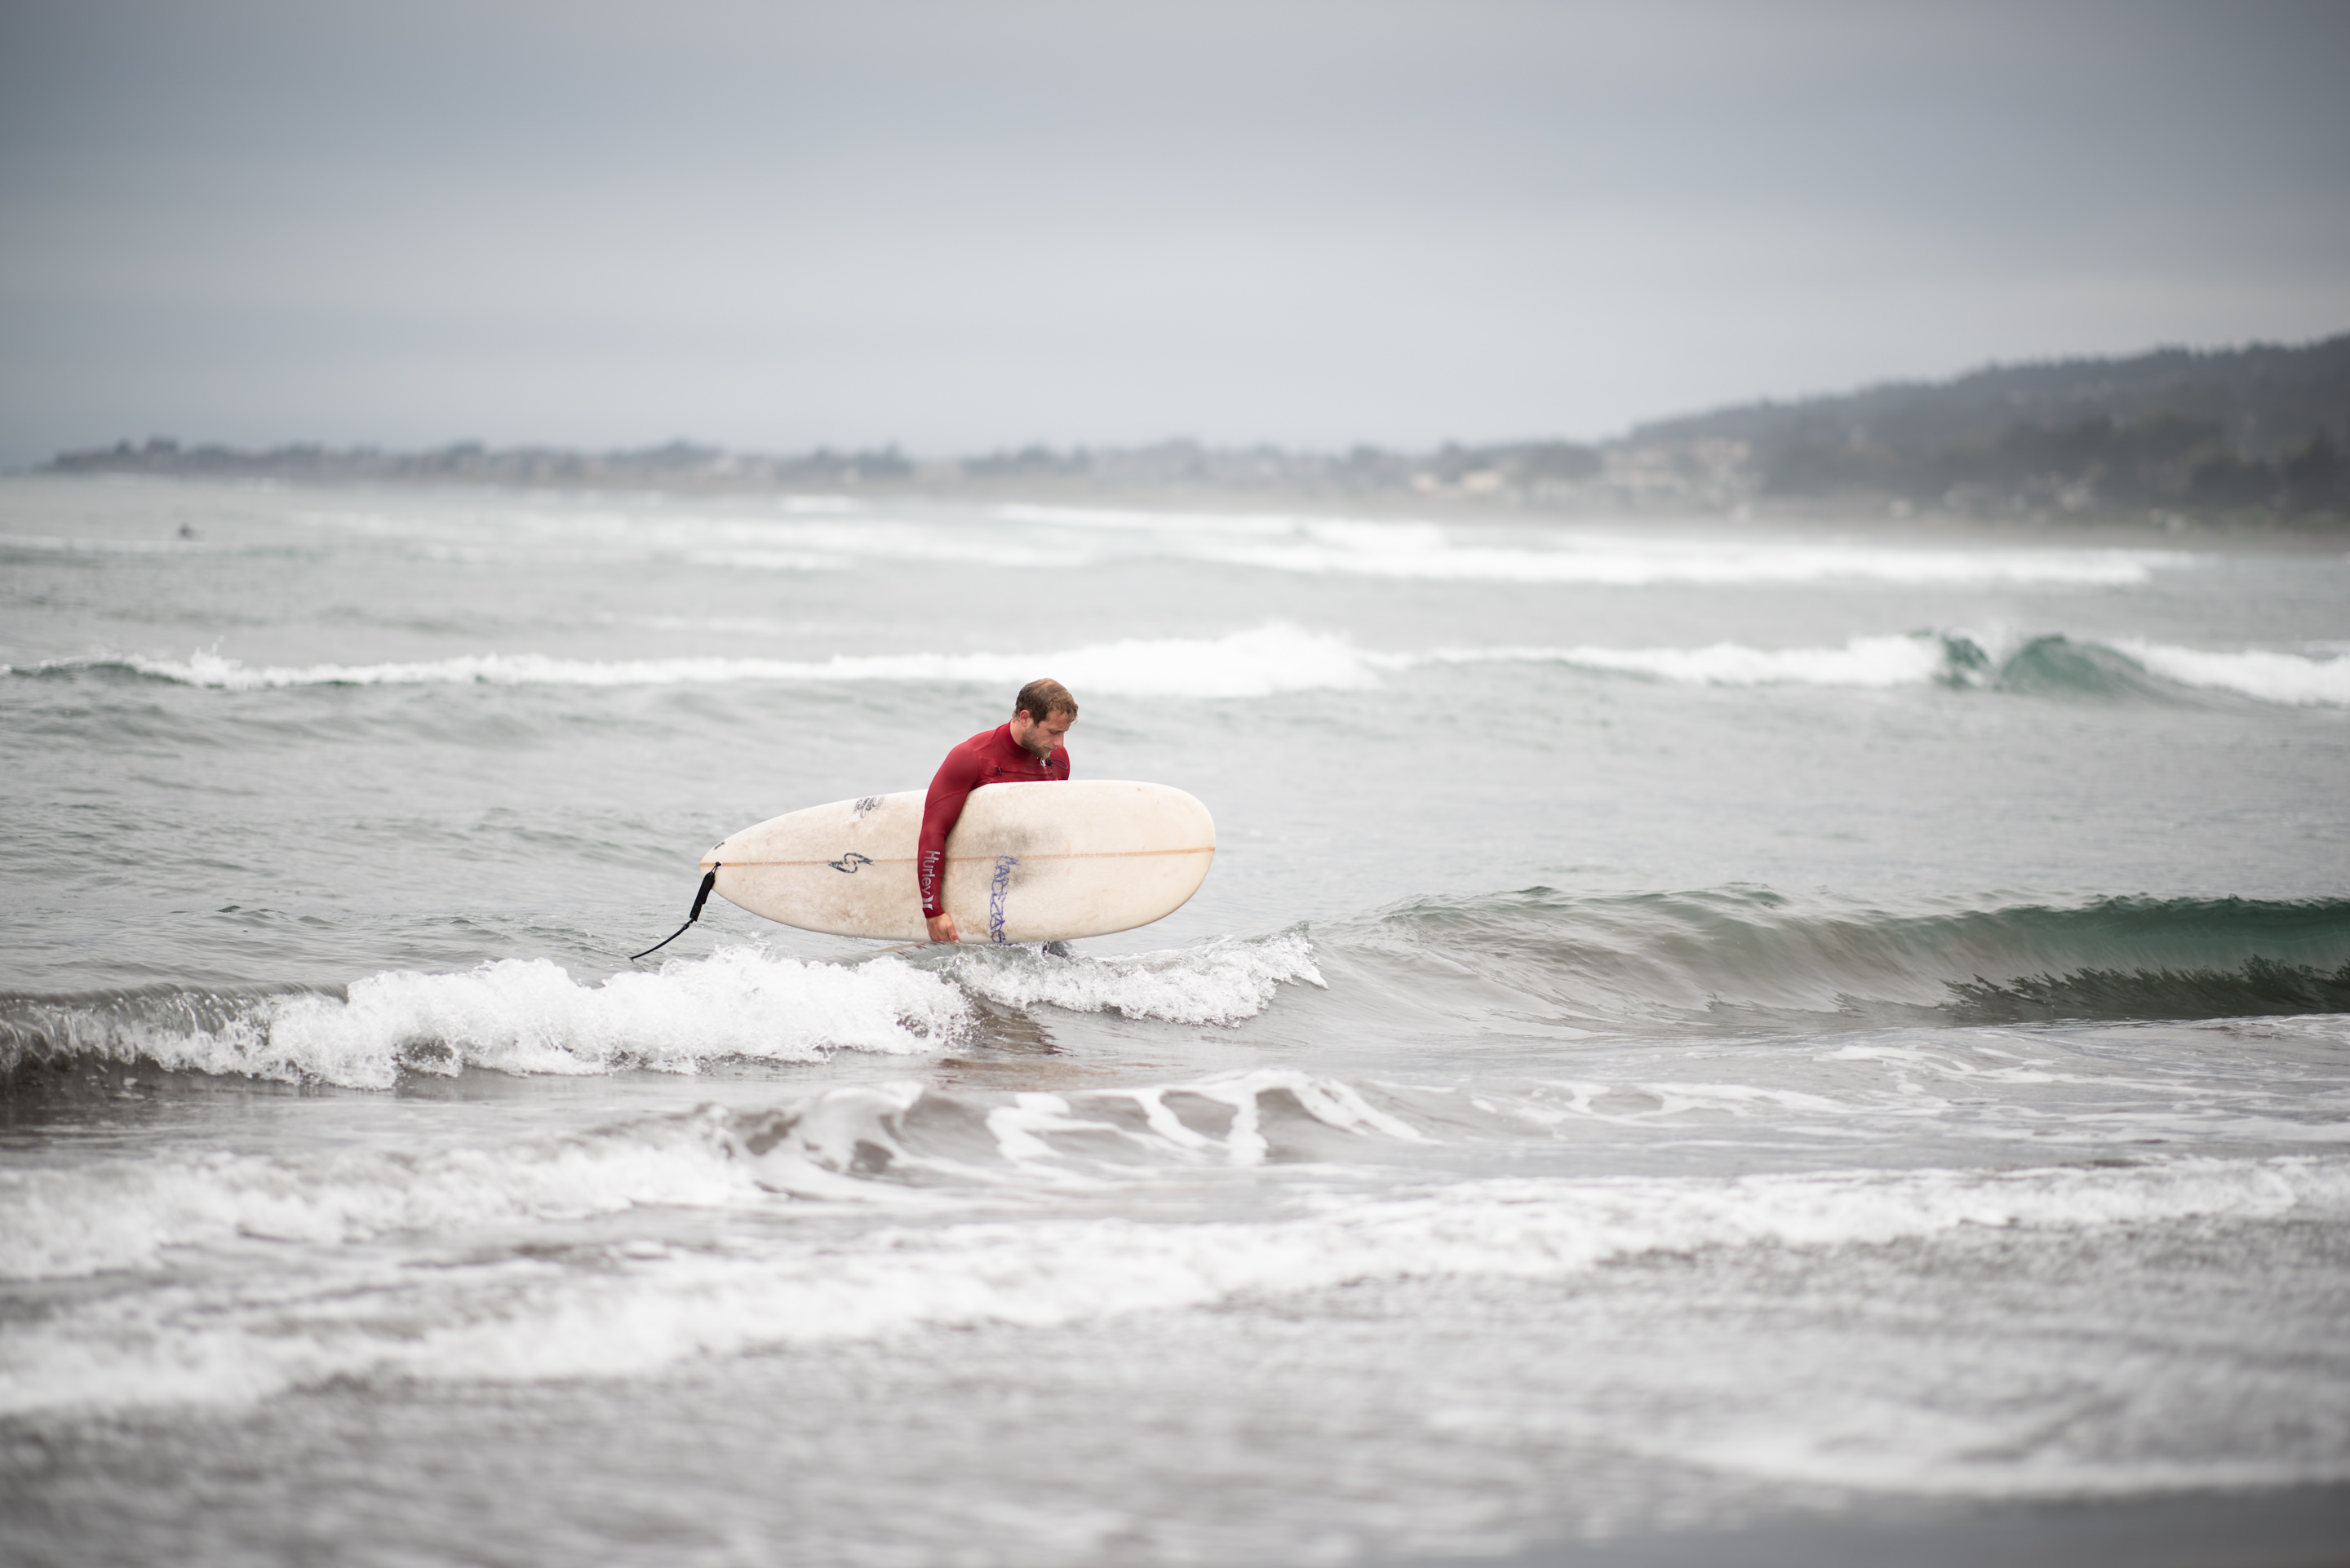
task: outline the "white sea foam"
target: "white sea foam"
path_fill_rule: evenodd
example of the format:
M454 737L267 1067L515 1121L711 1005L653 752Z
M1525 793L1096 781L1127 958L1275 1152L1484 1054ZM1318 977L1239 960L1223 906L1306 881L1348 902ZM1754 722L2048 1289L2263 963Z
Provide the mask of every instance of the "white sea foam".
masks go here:
M489 1260L453 1255L422 1270L366 1256L306 1265L272 1291L234 1284L120 1293L0 1330L0 1408L246 1400L335 1378L528 1379L643 1374L693 1355L989 1324L1045 1325L1383 1279L1566 1276L1617 1258L1752 1246L1835 1248L1930 1239L1968 1226L2068 1231L2206 1218L2272 1220L2297 1214L2334 1224L2350 1213L2350 1160L2289 1158L2258 1161L2192 1159L2119 1169L1929 1170L1700 1179L1487 1179L1364 1198L1329 1190L1284 1219L1176 1222L1093 1217L871 1227L854 1238L744 1240L723 1248L615 1247L583 1260L501 1253Z
M1469 1102L1478 1111L1578 1138L1595 1125L1661 1130L1698 1122L1771 1127L1773 1135L1843 1140L1869 1122L1890 1138L1914 1137L1920 1119L1931 1117L1936 1137L2046 1147L2058 1136L2080 1147L2143 1142L2269 1151L2301 1145L2339 1149L2350 1111L2350 1092L2300 1084L2246 1085L2222 1099L2208 1091L2185 1098L2157 1072L2139 1081L2114 1070L2071 1072L2057 1054L2024 1055L1997 1048L1977 1031L1914 1041L1881 1040L1805 1053L1818 1064L1837 1064L1834 1095L1752 1084L1643 1076L1619 1080L1555 1080L1519 1095L1479 1094ZM2305 1034L2311 1020L2296 1018L2224 1026Z
M1186 562L1296 575L1584 587L1874 585L1920 587L2131 587L2199 558L2176 550L1995 546L1938 548L1856 538L1636 533L1607 528L1473 525L1283 514L1199 514L1024 504L995 506L986 516L866 515L843 497L794 497L769 514L685 510L655 502L634 507L494 506L424 514L319 510L295 514L298 524L369 537L452 561L668 561L727 570L833 573L860 562L982 566L1014 570L1124 559ZM136 553L200 547L182 541L0 535L0 546L44 552Z
M1212 639L1132 639L1043 653L842 655L825 660L703 657L592 661L527 653L470 655L428 661L252 667L209 650L182 659L131 656L20 667L23 673L111 664L186 685L236 691L325 685L489 684L612 687L756 682L943 682L999 686L1024 680L1040 664L1049 665L1077 689L1115 695L1249 698L1296 691L1376 689L1386 675L1435 663L1555 663L1694 683L1882 685L1925 681L1942 667L1940 645L1929 637L1862 638L1838 649L1760 649L1727 643L1695 649L1613 649L1601 647L1455 649L1422 653L1368 650L1338 637L1276 622Z
M222 1152L0 1171L0 1279L54 1279L162 1265L172 1251L257 1240L328 1247L402 1234L462 1238L521 1222L566 1220L645 1206L732 1208L785 1195L935 1210L1045 1188L1098 1185L1105 1175L1131 1179L1170 1168L1253 1168L1272 1157L1284 1110L1339 1134L1418 1144L1424 1136L1346 1083L1291 1069L1267 1068L1170 1084L1071 1095L940 1090L910 1080L832 1085L790 1100L777 1112L698 1111L496 1147L268 1157ZM1169 1100L1221 1107L1205 1130L1186 1120ZM909 1127L910 1115L935 1105L949 1133ZM1118 1140L1119 1158L1104 1153L1098 1134ZM981 1137L964 1137L976 1116Z
M1856 637L1840 648L1763 649L1726 642L1693 649L1613 649L1596 646L1446 649L1425 657L1428 662L1461 663L1502 662L1558 663L1588 670L1644 675L1681 683L1739 686L1782 684L1835 687L1886 687L1923 684L1943 677L1949 659L1939 639L1929 636Z
M144 1060L167 1070L380 1089L394 1086L402 1071L452 1075L468 1065L523 1075L595 1075L632 1069L691 1074L712 1060L817 1061L838 1050L908 1054L944 1047L971 1027L970 992L1020 1008L1036 1003L1192 1024L1235 1024L1263 1011L1282 983L1323 984L1302 931L1116 958L1065 957L1027 950L963 952L928 971L889 955L852 965L804 962L747 946L722 947L705 960L672 959L658 971L626 971L585 985L549 961L501 960L462 973L382 972L354 982L344 998L315 993L264 996L213 1008L209 1022L173 1007L46 1005L38 1028L68 1051L129 1063Z
M224 1153L0 1172L0 1278L62 1278L159 1266L168 1250L255 1240L330 1246L404 1232L462 1232L519 1221L574 1219L645 1205L723 1206L763 1198L752 1170L736 1158L720 1113L708 1110L691 1116L513 1147L288 1158Z
M711 566L800 572L837 569L852 561L975 565L1014 569L1127 559L1184 561L1298 575L1631 587L1652 586L1762 587L1843 583L1931 587L2132 587L2198 558L2174 550L2016 547L1932 548L1855 539L1681 535L1584 528L1497 527L1280 514L1186 514L1012 504L993 508L987 520L862 516L850 520L700 514L657 508L638 512L499 511L464 519L470 543L489 531L528 551L591 552L612 557L671 559ZM415 520L351 516L321 519L340 527L406 536L421 526Z
M1118 957L1060 957L1045 951L999 955L983 950L956 956L946 970L966 989L1016 1008L1044 1003L1076 1012L1112 1012L1187 1024L1236 1024L1263 1011L1283 983L1326 984L1312 959L1311 943L1301 929L1271 937Z
M845 556L792 550L736 548L721 550L698 550L687 553L683 558L691 564L795 573L816 573L847 569L851 562Z
M2303 706L2350 706L2350 657L2336 655L2320 657L2258 650L2226 652L2206 651L2130 639L2117 639L2112 646L2155 674L2186 686L2229 691L2272 703Z
M1417 521L1381 521L1291 514L1179 514L1013 504L994 509L1005 521L1127 535L1129 541L1151 540L1166 554L1299 574L1627 587L1663 585L1773 586L1843 581L1913 586L2130 586L2148 581L2157 570L2192 565L2195 556L2169 550L2024 547L1939 549L1860 541L1623 534L1596 529L1512 529L1506 536L1492 528L1461 528Z
M1032 1091L988 1096L898 1083L830 1088L791 1108L780 1127L744 1127L739 1142L746 1166L772 1190L806 1197L937 1208L954 1192L1003 1195L1101 1188L1205 1168L1252 1168L1298 1149L1290 1141L1305 1125L1362 1138L1416 1145L1429 1141L1419 1130L1342 1081L1284 1068L1263 1068L1179 1083L1068 1094ZM980 1138L971 1136L972 1117L981 1107Z
M1310 575L1334 574L1444 581L1475 581L1628 587L1669 585L1727 587L1847 582L1918 587L2049 586L2131 586L2148 581L2158 567L2183 565L2192 558L2172 553L2122 551L1990 550L1940 551L1866 545L1728 545L1719 541L1636 541L1562 534L1547 550L1463 544L1404 535L1338 536L1329 528L1307 528L1305 541L1207 543L1199 553L1219 562Z
M411 662L250 667L213 651L198 651L182 659L129 655L0 668L0 673L31 673L111 665L191 686L237 691L328 685L555 685L608 687L752 682L941 682L1000 686L1026 680L1039 663L1050 664L1077 688L1108 694L1246 698L1295 691L1360 689L1377 685L1378 678L1367 658L1341 639L1275 623L1217 639L1130 639L1046 653L842 655L823 660L700 657L613 660L564 659L532 653L492 653Z
M146 1059L166 1069L369 1088L390 1088L402 1070L452 1075L467 1064L520 1075L594 1075L630 1069L687 1073L721 1057L808 1062L842 1049L901 1054L947 1044L967 1023L968 1002L951 982L887 957L853 968L776 958L753 947L723 948L705 960L671 961L657 972L623 971L596 985L580 984L550 961L499 960L465 973L383 972L352 983L345 1000L316 993L256 999L210 1028L98 1013L62 1021L58 1028L79 1050L127 1061Z

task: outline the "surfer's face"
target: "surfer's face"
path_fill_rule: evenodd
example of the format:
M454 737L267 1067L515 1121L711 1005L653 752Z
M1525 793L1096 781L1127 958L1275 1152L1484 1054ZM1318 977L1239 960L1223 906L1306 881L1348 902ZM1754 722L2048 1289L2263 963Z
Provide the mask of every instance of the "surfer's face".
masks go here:
M1060 745L1075 721L1075 715L1053 714L1040 721L1023 711L1015 714L1011 725L1012 739L1041 759L1048 758Z

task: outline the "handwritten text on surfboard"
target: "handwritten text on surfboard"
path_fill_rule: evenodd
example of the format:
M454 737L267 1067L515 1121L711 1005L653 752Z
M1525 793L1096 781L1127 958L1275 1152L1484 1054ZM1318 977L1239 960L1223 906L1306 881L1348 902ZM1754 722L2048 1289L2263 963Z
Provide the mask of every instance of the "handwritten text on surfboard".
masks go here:
M1017 857L997 856L990 884L989 907L989 922L990 942L1000 945L1004 943L1005 904L1013 868L1020 863Z

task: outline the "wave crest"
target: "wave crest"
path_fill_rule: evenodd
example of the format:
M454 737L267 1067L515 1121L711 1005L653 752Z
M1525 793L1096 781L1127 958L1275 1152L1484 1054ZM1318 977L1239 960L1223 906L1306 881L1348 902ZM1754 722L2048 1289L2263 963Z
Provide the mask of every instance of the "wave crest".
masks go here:
M502 685L618 687L742 683L921 682L1017 686L1042 662L1051 664L1080 689L1120 695L1248 698L1295 691L1362 689L1378 684L1375 665L1342 639L1276 623L1213 639L1128 639L1040 655L1003 653L842 655L821 660L706 657L607 660L564 659L532 653L484 653L426 661L253 667L212 651L196 651L184 659L124 655L0 668L0 673L54 678L86 673L129 675L193 687L237 692L323 686Z
M1186 1024L1236 1024L1263 1011L1284 983L1323 984L1302 929L1252 940L1219 940L1196 946L1097 960L1030 949L969 950L917 963L889 954L848 965L781 958L755 946L722 947L705 959L672 959L657 971L627 971L586 985L548 960L500 960L463 973L385 972L353 982L343 993L153 991L105 996L0 998L0 1075L78 1060L148 1064L168 1071L383 1090L405 1072L450 1076L472 1066L521 1075L591 1075L634 1070L690 1074L718 1059L807 1063L843 1050L899 1054L941 1050L972 1035L983 1022L976 1000L1020 1009L1039 1003Z
M1762 888L1732 888L1707 892L1575 897L1537 888L1510 894L1417 901L1324 933L1334 950L1371 959L1381 979L1392 972L1430 994L1461 985L1461 975L1538 1002L1544 1010L1601 1026L1718 1022L1745 1027L1789 1012L1815 1025L1821 1014L1923 1023L1970 1023L2064 1018L2121 1020L2295 1014L2350 1010L2350 900L2104 899L2072 908L2034 905L1906 915L1823 898L1795 900Z
M550 960L502 960L458 974L381 973L354 982L345 994L185 995L168 993L96 1000L16 998L0 1005L0 1071L78 1056L153 1064L164 1070L373 1089L392 1087L402 1071L450 1075L472 1065L519 1075L594 1075L635 1068L688 1074L720 1057L812 1062L841 1048L899 1054L939 1048L969 1026L969 1003L951 983L889 957L853 968L774 957L754 947L722 949L704 961L674 961L657 972L622 971L596 985L580 984Z
M1003 686L1047 663L1081 689L1122 696L1241 699L1302 691L1373 690L1389 677L1432 665L1544 664L1693 685L1885 688L1939 685L2039 695L2114 698L2178 696L2189 691L2221 691L2287 706L2350 706L2350 658L2334 652L2209 651L2122 639L2105 643L2048 633L2006 646L1955 630L1856 637L1837 647L1764 649L1727 641L1690 648L1503 646L1392 652L1358 648L1344 638L1276 622L1216 638L1129 639L1045 653L839 655L825 660L703 657L589 661L529 653L487 653L415 662L251 667L214 652L198 651L182 659L123 655L0 668L0 673L50 680L93 672L237 692L320 686L505 685L614 687L743 683L929 682Z

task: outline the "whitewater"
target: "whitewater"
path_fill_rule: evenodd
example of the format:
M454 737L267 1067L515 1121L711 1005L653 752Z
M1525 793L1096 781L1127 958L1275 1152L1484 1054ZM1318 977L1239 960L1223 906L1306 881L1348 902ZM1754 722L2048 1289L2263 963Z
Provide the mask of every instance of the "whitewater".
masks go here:
M712 497L14 478L0 480L0 699L7 734L0 1057L0 1553L24 1563L550 1561L889 1565L1671 1562L1895 1560L1993 1522L2350 1518L2350 555L2316 540L1243 513L815 495ZM1038 674L1076 691L1076 774L1174 784L1215 812L1220 854L1199 897L1152 929L1047 949L904 949L787 930L723 904L650 961L626 957L678 925L710 842L797 805L911 787Z

